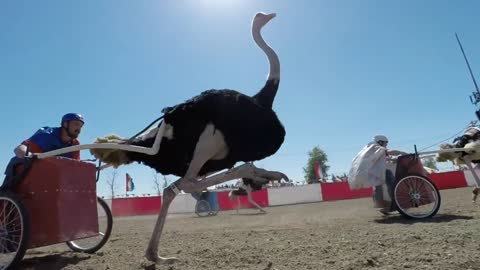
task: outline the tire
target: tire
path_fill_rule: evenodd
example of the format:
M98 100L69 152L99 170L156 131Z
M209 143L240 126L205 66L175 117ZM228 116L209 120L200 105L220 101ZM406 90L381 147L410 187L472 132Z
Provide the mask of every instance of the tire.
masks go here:
M396 183L394 190L394 198L396 210L404 217L410 219L424 219L433 217L439 210L441 203L441 197L438 189L433 182L432 182L426 177L418 175L410 175L403 178ZM417 210L420 208L428 210L423 213L415 213L411 210ZM432 205L430 207L426 205Z
M67 246L72 250L76 252L81 252L90 254L94 253L103 247L110 237L113 225L113 219L111 211L106 202L102 199L97 196L97 202L105 212L105 216L107 225L105 232L100 232L101 237L100 241L96 244L92 246L88 246L81 241L95 238L93 237L71 241L66 242Z
M0 269L12 270L17 268L25 254L29 240L30 232L30 223L29 216L24 205L20 199L16 194L9 192L0 192L0 258L2 258L0 265ZM12 259L5 263L2 257L12 255L13 255ZM9 254L14 252L16 254Z
M205 217L209 215L211 211L211 207L208 201L204 200L198 200L195 207L195 213L200 217Z

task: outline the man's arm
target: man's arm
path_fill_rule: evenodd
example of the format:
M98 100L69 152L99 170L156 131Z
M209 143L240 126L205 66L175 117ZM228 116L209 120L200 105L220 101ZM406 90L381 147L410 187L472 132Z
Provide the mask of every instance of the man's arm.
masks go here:
M41 153L46 152L44 151L48 149L48 144L46 143L48 140L48 136L50 136L52 132L47 132L47 128L46 127L42 128L41 128L34 133L31 137L21 142L21 144L17 146L14 150L14 152L17 158L24 158L26 155L27 147L28 145L28 151L31 153Z
M27 144L29 147L29 152L32 153L42 153L43 151L43 149L41 147L34 143L28 140L25 141L21 143L23 144L18 145L14 150L15 156L18 158L23 158L26 156L27 148Z

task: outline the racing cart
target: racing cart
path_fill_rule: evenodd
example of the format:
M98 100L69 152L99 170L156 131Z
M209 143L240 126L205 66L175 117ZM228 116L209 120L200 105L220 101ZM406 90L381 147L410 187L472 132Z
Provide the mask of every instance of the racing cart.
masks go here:
M111 233L113 220L110 209L106 202L97 196L96 190L97 168L94 163L59 157L52 157L43 159L26 159L12 167L13 173L7 176L0 192L0 269L16 269L25 254L26 250L61 243L65 243L72 250L78 252L93 253L99 250L108 240Z
M418 154L410 154L401 156L391 162L395 167L389 169L395 174L395 180L392 187L384 183L382 190L384 199L392 204L390 209L397 211L403 216L407 218L420 219L432 217L438 212L441 202L441 197L438 189L433 182L429 179Z
M398 212L403 216L410 219L423 219L433 217L439 210L441 203L441 197L438 189L433 182L429 179L428 174L424 168L421 161L421 157L443 152L461 152L465 153L463 160L472 173L478 187L480 183L480 179L472 167L471 161L468 156L471 149L459 148L444 149L435 151L424 152L418 153L415 146L415 153L399 156L398 158L390 160L390 167L387 163L387 168L394 172L395 180L392 186L385 184L382 187L384 199L390 202L391 206L390 209Z

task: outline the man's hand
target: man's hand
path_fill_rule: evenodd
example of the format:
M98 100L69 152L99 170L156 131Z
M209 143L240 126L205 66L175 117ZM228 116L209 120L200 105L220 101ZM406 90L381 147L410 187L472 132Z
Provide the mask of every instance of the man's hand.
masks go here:
M27 148L25 145L21 145L17 146L14 150L14 152L17 158L23 158L21 159L25 158L26 154Z
M37 154L35 153L29 152L27 157L27 146L23 145L18 145L14 150L15 155L16 157L21 159L28 158L36 158L37 156Z

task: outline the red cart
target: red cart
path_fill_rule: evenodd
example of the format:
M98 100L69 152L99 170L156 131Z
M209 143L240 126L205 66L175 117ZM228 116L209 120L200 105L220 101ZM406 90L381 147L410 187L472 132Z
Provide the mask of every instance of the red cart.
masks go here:
M96 180L97 167L92 163L57 157L30 160L15 167L16 185L7 191L0 191L0 269L14 269L21 261L27 249L47 246L60 243L66 243L73 251L91 253L98 251L107 241L111 233L113 220L110 208L105 201L96 195Z

